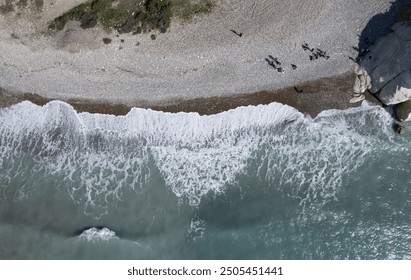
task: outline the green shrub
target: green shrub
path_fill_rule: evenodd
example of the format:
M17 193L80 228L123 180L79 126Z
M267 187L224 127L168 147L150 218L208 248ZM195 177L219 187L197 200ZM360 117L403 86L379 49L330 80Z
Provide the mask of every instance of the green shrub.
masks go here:
M110 8L105 10L98 13L100 21L103 25L110 28L111 27L115 28L119 27L123 24L124 24L128 17L128 15L125 11L118 9Z
M26 0L19 0L19 3L18 1L17 5L19 8L23 8L27 7L28 3L28 1Z
M37 10L41 10L42 9L44 5L44 1L42 0L36 0L34 1L35 5L35 8L36 6Z
M13 0L6 0L6 3L2 5L0 5L0 13L2 14L6 14L11 12L14 11L14 7L12 1Z
M132 0L119 0L117 7L112 6L112 0L91 0L72 9L54 20L49 26L50 29L57 30L63 29L68 20L81 20L86 12L88 20L91 15L96 16L99 22L106 27L116 29L120 32L130 32L139 28L146 32L151 29L157 29L164 33L169 28L171 19L173 15L180 17L187 20L192 18L193 15L211 12L214 6L214 0L207 0L196 4L192 4L191 0L145 0L143 5L138 6L138 1ZM84 29L93 25L84 25Z
M214 1L212 0L208 0L202 1L199 3L192 3L191 1L187 0L172 0L173 9L172 7L172 9L174 14L182 19L186 21L188 21L192 19L194 15L206 14L211 12L215 6Z

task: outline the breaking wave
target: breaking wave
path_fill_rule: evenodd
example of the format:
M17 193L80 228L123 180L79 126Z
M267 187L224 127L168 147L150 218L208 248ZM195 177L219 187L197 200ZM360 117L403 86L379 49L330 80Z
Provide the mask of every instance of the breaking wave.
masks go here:
M79 235L79 238L90 242L101 241L107 241L114 238L114 239L118 239L118 238L115 233L115 232L105 227L101 228L101 229L93 227L85 230Z
M25 179L21 181L13 192L13 199L24 199L35 191L29 184L31 174L43 173L59 178L58 188L66 189L74 203L83 206L85 213L97 218L107 214L108 205L124 199L124 192L130 190L138 195L145 191L156 172L160 173L161 179L180 201L186 201L192 206L197 206L207 193L222 194L229 186L236 186L239 176L250 176L273 187L281 188L291 196L300 199L301 206L316 199L324 203L333 199L345 176L360 167L375 147L395 149L396 140L390 128L392 119L382 108L365 103L360 107L343 111L335 110L324 111L314 119L304 115L291 107L277 103L266 105L243 107L210 116L201 116L195 113L166 113L134 108L125 116L118 116L84 113L78 113L68 104L56 100L41 107L26 101L0 111L0 191L5 195L10 195L7 189L21 174L25 174Z

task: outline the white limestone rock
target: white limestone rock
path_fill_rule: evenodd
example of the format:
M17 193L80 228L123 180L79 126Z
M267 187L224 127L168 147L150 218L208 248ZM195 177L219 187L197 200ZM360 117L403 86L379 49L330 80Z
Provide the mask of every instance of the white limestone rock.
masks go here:
M365 70L361 67L357 66L355 72L357 75L357 77L355 79L354 87L354 91L357 95L358 94L365 92L366 90L371 88L371 80L369 76Z
M357 77L354 86L354 92L361 93L368 89L373 93L384 103L388 105L400 103L411 99L411 27L410 22L401 22L393 25L392 32L378 39L375 44L370 47L369 51L361 62L359 66L355 71Z

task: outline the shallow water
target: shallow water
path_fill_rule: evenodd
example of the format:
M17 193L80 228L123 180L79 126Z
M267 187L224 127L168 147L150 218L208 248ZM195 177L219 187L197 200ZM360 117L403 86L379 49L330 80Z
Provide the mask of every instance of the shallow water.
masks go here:
M173 114L135 108L125 117L75 112L66 102L52 102L42 107L25 102L0 111L0 259L286 259L411 259L411 183L410 168L411 134L395 135L392 129L392 119L384 109L364 103L362 107L342 111L326 110L313 120L288 106L275 103L263 106L240 108L212 116L182 113Z

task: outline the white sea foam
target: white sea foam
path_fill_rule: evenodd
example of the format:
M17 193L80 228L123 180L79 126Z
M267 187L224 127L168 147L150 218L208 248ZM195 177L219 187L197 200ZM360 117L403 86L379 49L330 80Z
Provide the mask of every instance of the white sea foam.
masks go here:
M195 242L200 239L204 238L206 229L206 225L205 221L197 217L192 218L192 219L190 223L190 227L188 228L187 235L188 239L193 241Z
M22 154L30 154L49 173L62 176L61 186L65 186L76 203L83 205L86 213L99 217L107 212L107 204L120 200L126 187L138 193L144 191L150 181L151 165L156 166L167 186L180 198L187 198L191 205L198 205L204 195L210 191L217 193L223 192L227 186L235 184L238 175L246 173L252 161L256 164L258 177L276 186L289 186L291 195L301 198L303 204L317 198L333 198L345 175L360 167L379 139L375 135L382 126L384 135L389 138L391 134L388 130L390 117L382 108L365 104L361 107L344 111L331 110L323 112L316 119L310 119L291 107L277 103L266 105L243 107L210 116L200 116L195 113L166 113L143 109L133 108L128 115L117 117L109 115L78 113L68 104L56 100L40 107L26 101L0 111L0 133L1 161L18 157Z
M94 227L83 231L79 236L80 239L82 239L93 242L98 241L106 241L112 239L118 239L118 238L115 233L115 232L105 227L101 228L102 229L94 228Z

